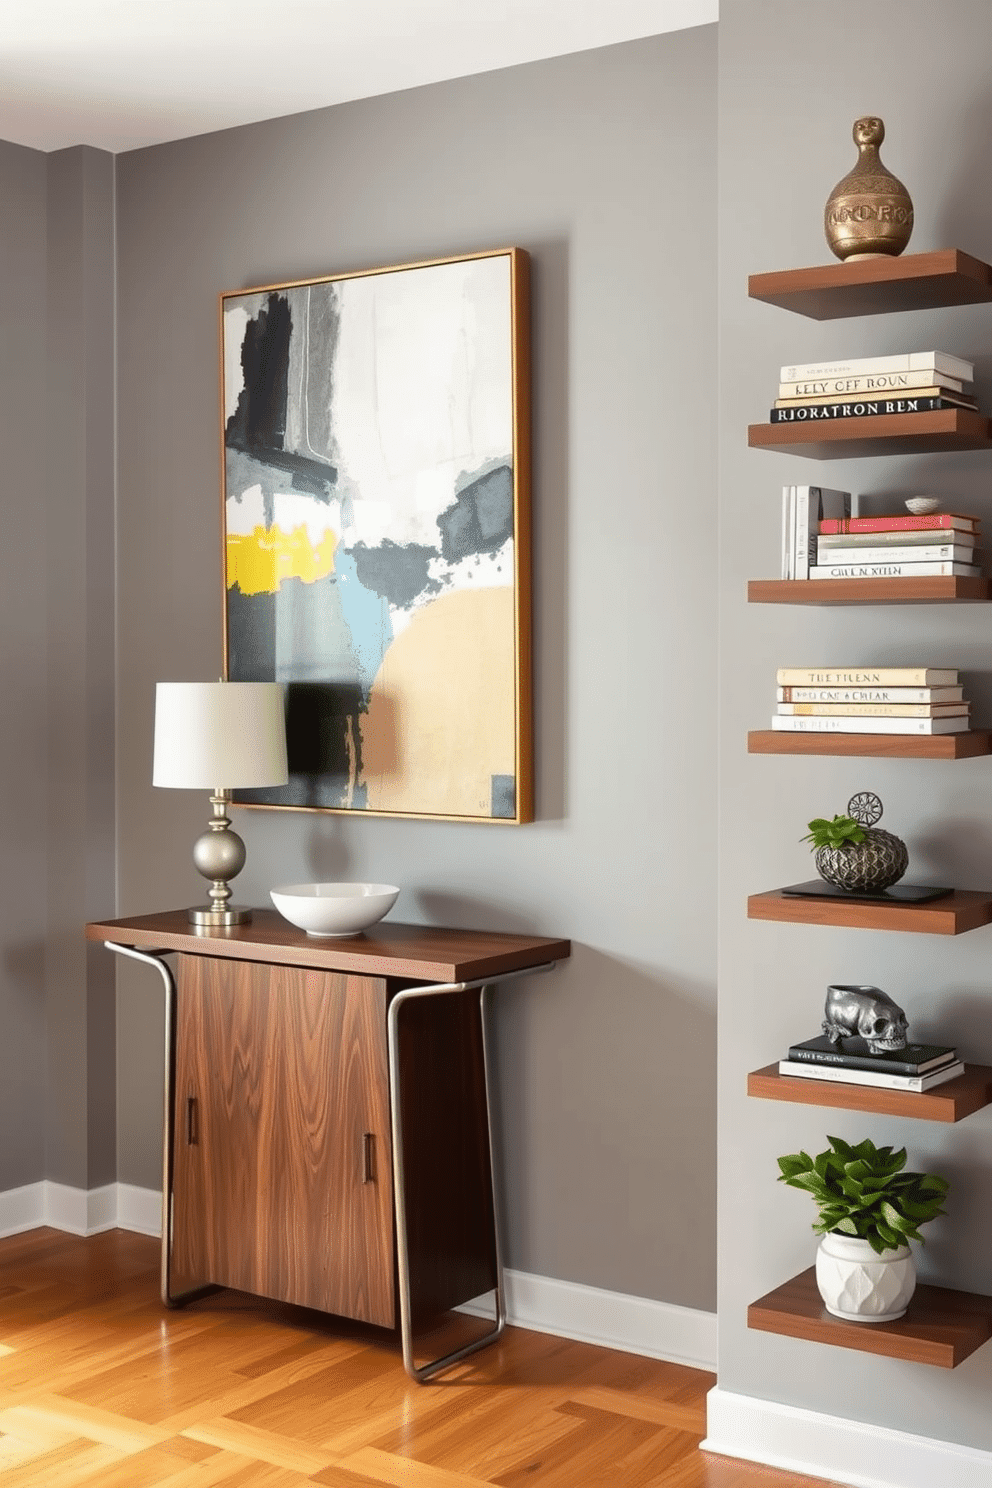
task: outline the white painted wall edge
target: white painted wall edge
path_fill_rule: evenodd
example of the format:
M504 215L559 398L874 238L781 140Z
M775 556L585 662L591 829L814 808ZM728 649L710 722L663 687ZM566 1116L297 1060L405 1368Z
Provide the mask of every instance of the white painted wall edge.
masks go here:
M992 1452L836 1417L715 1388L707 1394L707 1436L701 1444L702 1450L743 1459L860 1488L933 1488L934 1484L952 1485L956 1488L987 1488L992 1479Z
M708 1370L715 1371L717 1354L717 1322L715 1314L508 1269L505 1273L508 1321L516 1326ZM47 1182L0 1193L0 1238L44 1225L83 1235L117 1227L153 1236L161 1235L161 1193L121 1183L90 1192ZM492 1315L492 1304L482 1297L462 1309L476 1315Z

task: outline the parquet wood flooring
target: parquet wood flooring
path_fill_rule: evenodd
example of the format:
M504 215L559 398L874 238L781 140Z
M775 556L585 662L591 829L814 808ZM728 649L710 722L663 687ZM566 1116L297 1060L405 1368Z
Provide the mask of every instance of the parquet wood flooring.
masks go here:
M175 1312L158 1302L158 1242L118 1230L84 1239L42 1229L0 1241L0 1485L4 1488L281 1488L532 1488L824 1488L823 1482L700 1453L711 1374L510 1327L498 1345L468 1359L428 1386L416 1385L404 1373L397 1335L225 1290ZM458 1315L449 1326L460 1331L480 1325Z

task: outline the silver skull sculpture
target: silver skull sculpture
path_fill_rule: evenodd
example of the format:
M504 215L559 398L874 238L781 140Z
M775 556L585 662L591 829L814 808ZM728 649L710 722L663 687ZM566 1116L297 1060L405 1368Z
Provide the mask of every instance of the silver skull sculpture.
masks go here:
M875 986L834 984L828 987L822 1029L833 1045L848 1037L860 1037L866 1041L872 1054L899 1051L907 1046L908 1021L904 1012L885 992Z

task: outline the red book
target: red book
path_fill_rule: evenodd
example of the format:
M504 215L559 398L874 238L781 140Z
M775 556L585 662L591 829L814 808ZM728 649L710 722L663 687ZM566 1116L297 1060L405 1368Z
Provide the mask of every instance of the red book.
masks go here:
M871 517L836 518L820 520L819 528L820 534L860 533L954 529L977 533L980 527L979 519L965 515L943 512L933 512L920 515L882 515Z

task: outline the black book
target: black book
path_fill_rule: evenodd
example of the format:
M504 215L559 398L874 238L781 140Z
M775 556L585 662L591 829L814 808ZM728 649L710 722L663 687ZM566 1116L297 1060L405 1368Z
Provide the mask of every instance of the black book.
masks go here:
M859 418L873 416L929 412L961 408L961 404L952 400L933 396L920 397L870 397L852 398L828 404L807 404L790 407L775 407L770 410L770 423L797 422L811 422L841 418Z
M780 892L786 896L847 900L854 902L891 903L922 903L945 897L953 892L951 888L897 883L884 890L866 891L844 889L821 878L783 887Z
M952 1047L921 1044L908 1044L904 1049L884 1054L871 1054L867 1042L859 1037L846 1038L834 1045L825 1034L790 1047L788 1057L791 1061L844 1066L849 1068L916 1076L931 1072L957 1060L956 1050Z

